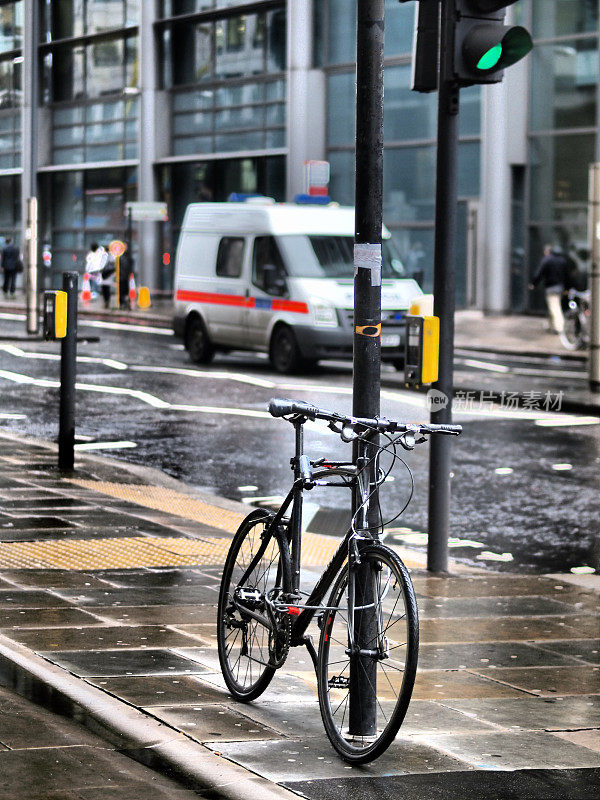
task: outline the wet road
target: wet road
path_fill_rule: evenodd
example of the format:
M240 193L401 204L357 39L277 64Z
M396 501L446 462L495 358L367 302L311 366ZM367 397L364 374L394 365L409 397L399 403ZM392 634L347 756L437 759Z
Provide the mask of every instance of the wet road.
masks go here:
M100 322L80 321L80 335L99 335L100 342L79 345L77 411L78 448L157 468L192 485L244 502L268 502L287 491L293 442L292 429L282 421L270 418L265 409L270 396L288 396L347 412L351 407L351 374L347 364L327 364L308 376L282 378L273 374L265 358L236 354L218 357L210 367L201 369L191 364L185 352L166 331L106 327ZM526 412L474 405L455 415L465 428L454 449L451 555L479 564L512 571L564 571L584 565L600 569L599 495L600 433L597 419L573 417L534 408ZM56 439L58 420L58 343L0 341L0 424L8 430L46 439ZM388 536L423 548L427 517L428 446L404 456L415 476L415 494L402 519L391 524ZM390 417L426 421L429 417L422 397L402 390L399 374L386 366L383 377L382 413ZM341 495L317 490L307 497L312 529L327 532L344 525L343 515L336 512ZM324 427L314 425L307 432L307 450L312 457L346 457L349 449ZM404 466L398 465L384 491L384 518L392 518L408 497L411 484ZM0 314L0 336L23 336L22 320Z

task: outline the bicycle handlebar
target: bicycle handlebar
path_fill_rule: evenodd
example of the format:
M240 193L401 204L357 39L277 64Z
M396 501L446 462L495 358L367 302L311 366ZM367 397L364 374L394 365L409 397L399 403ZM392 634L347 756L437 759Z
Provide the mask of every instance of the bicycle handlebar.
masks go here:
M321 409L313 405L300 401L272 398L269 403L269 412L274 417L300 416L312 420L320 419L331 422L336 422L348 427L371 429L383 432L391 433L412 431L423 434L436 434L459 435L462 431L462 425L404 423L384 418L358 418L344 415L334 412Z

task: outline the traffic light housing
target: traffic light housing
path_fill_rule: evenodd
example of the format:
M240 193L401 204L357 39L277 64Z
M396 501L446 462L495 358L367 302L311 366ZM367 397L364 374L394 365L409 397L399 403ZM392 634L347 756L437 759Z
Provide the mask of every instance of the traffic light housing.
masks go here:
M453 0L455 8L454 78L461 87L477 84L492 84L502 81L504 69L519 61L530 52L533 46L532 38L527 30L520 26L505 26L504 21L507 7L514 4L517 0Z

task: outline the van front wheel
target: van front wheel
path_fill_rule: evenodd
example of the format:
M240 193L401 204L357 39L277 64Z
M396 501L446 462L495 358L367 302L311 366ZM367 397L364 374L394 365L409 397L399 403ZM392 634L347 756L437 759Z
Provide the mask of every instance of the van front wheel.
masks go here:
M207 364L211 362L214 356L214 348L209 338L202 320L198 317L193 317L187 325L185 344L187 350L193 363L200 364Z
M303 360L293 332L288 326L281 325L275 329L271 339L269 354L271 363L274 369L278 372L284 374L291 374L296 372L303 366Z

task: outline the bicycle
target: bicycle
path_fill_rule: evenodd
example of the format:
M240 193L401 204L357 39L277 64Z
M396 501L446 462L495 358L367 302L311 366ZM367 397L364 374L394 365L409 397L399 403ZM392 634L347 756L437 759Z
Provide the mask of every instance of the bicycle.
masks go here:
M397 459L398 446L410 451L430 434L460 434L461 426L406 424L381 418L357 418L317 408L306 403L274 399L268 404L271 415L291 421L295 431L295 455L291 462L294 475L293 485L277 512L257 508L245 518L234 537L224 566L218 604L218 653L225 682L233 698L246 703L256 699L266 690L276 671L285 663L290 647L306 645L317 675L318 699L326 734L339 755L349 763L362 764L379 757L394 739L406 714L414 683L418 656L418 616L416 599L408 571L398 555L379 540L383 527L381 509L374 499ZM348 487L354 497L352 523L311 593L300 591L302 508L303 493L317 486ZM328 422L329 428L356 447L353 462L321 460L311 461L304 451L304 423L318 419ZM318 651L306 630L315 617L319 628ZM381 455L388 452L393 460L388 470L381 467Z

